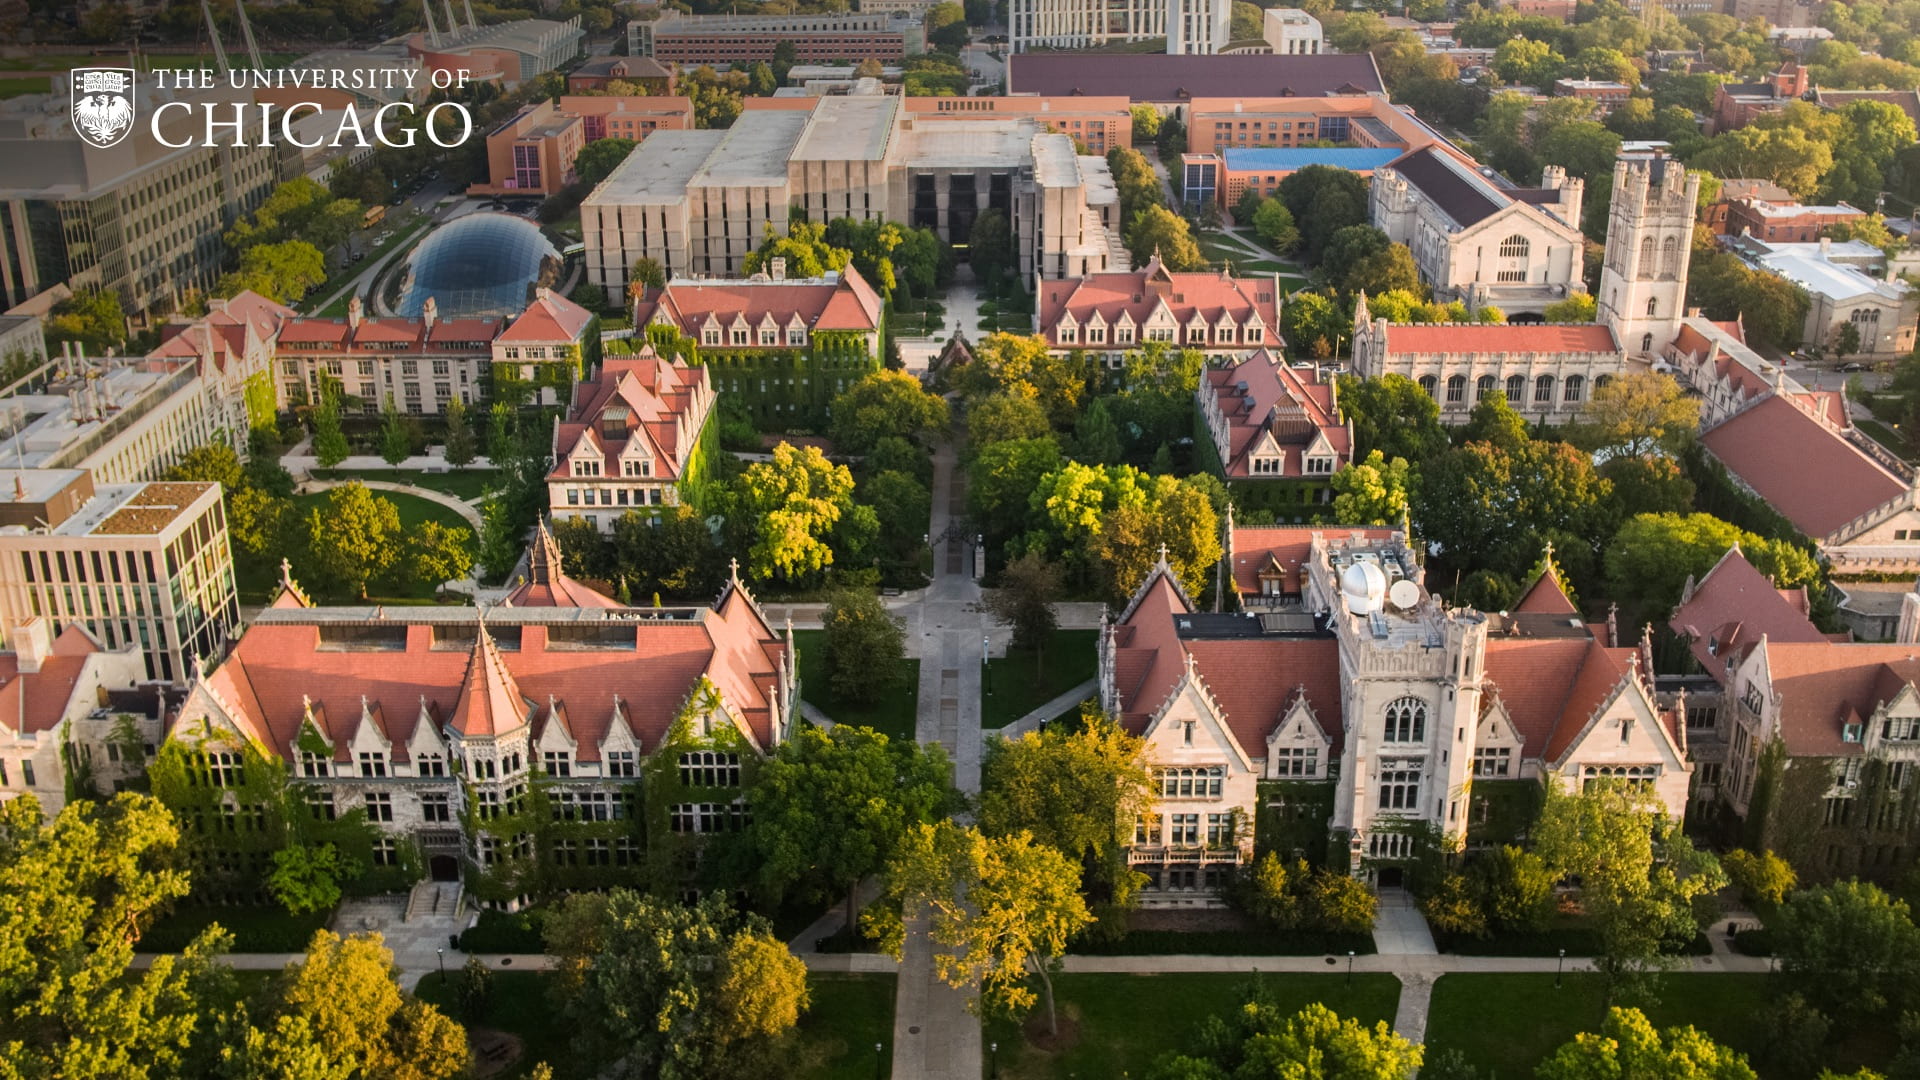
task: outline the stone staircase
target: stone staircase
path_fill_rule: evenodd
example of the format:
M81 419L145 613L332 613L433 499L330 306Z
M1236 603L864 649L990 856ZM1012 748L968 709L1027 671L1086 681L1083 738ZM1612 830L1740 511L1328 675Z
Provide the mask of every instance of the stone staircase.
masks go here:
M1108 268L1110 272L1128 272L1132 270L1131 258L1119 230L1110 228L1106 230L1107 244L1109 251L1109 264Z
M435 918L450 919L458 916L463 898L463 885L459 882L422 881L415 884L408 898L403 921L414 922L423 918Z

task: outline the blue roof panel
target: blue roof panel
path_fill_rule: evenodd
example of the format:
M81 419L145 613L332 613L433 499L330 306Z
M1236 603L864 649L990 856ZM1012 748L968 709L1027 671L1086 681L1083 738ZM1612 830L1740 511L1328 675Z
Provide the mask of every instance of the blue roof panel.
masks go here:
M1404 149L1336 147L1324 148L1305 147L1297 148L1266 147L1252 148L1229 147L1224 152L1226 169L1237 171L1292 171L1312 165L1325 165L1352 170L1369 171L1386 165L1404 153Z

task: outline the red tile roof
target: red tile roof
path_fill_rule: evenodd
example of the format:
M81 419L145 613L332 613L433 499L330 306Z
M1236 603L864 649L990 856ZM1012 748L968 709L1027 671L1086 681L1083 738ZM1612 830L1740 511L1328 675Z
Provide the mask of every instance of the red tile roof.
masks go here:
M1600 324L1392 324L1386 339L1386 351L1391 354L1489 352L1578 353L1619 352L1619 347L1610 328Z
M1179 341L1186 342L1185 328L1197 315L1208 325L1210 341L1214 327L1229 319L1235 329L1233 341L1215 343L1245 348L1280 347L1277 300L1281 291L1272 277L1235 278L1222 271L1169 272L1155 255L1141 270L1093 274L1083 278L1041 282L1038 312L1040 330L1051 345L1059 345L1058 326L1069 312L1077 325L1085 327L1097 315L1111 328L1127 316L1136 328L1135 343L1146 340L1142 329L1161 309L1180 328ZM1257 315L1261 331L1257 340L1249 341L1240 329ZM1084 345L1083 337L1062 347ZM1107 343L1115 343L1110 330Z
M1225 426L1225 445L1221 445L1221 431L1212 433L1228 479L1298 478L1307 475L1305 453L1322 440L1333 453L1334 471L1351 461L1351 438L1339 412L1333 381L1322 379L1318 367L1295 367L1263 349L1232 367L1207 369L1204 374L1210 407L1218 409ZM1251 460L1271 436L1272 448L1284 454L1282 472L1254 474ZM1202 416L1211 425L1210 408Z
M1807 614L1752 565L1737 546L1729 549L1697 583L1672 613L1669 625L1675 633L1690 639L1690 649L1704 670L1718 675L1724 670L1729 657L1738 657L1763 637L1774 643L1814 643L1828 640L1808 618Z
M1306 566L1314 536L1324 532L1328 537L1357 535L1368 540L1390 539L1397 530L1386 527L1360 528L1350 529L1326 526L1294 526L1290 527L1235 527L1230 538L1232 557L1231 572L1235 588L1242 596L1254 596L1261 592L1260 574L1270 567L1277 568L1284 576L1283 591L1296 594L1302 591L1306 573Z
M449 724L451 730L469 736L492 736L516 730L532 719L537 707L521 693L492 637L481 622L477 631L477 644L469 655L469 661Z
M1907 485L1786 398L1772 396L1708 430L1700 439L1707 449L1743 482L1811 539L1823 539L1854 519L1899 496Z
M876 331L882 321L883 301L850 263L832 280L681 280L669 282L664 289L649 289L635 304L634 326L641 327L660 318L671 323L687 335L696 337L709 322L725 330L738 322L756 331L750 340L757 346L757 330L766 319L780 330L779 347L786 348L785 330L796 317L809 331Z
M1778 643L1767 641L1766 660L1773 692L1780 697L1780 733L1791 756L1849 756L1863 753L1863 743L1844 741L1845 724L1864 724L1877 706L1920 677L1920 646L1904 644Z
M68 709L90 655L100 650L98 644L77 626L70 626L53 641L50 654L42 658L37 672L21 673L17 653L0 654L0 722L22 734L53 732Z
M1341 754L1344 730L1338 641L1331 637L1307 638L1276 637L1255 639L1191 640L1184 643L1211 695L1226 715L1227 724L1244 751L1252 758L1265 758L1267 739L1301 692L1332 745L1330 754Z
M1577 616L1579 611L1566 594L1554 564L1549 560L1543 571L1534 581L1512 610L1518 612L1556 614Z
M577 304L542 287L532 303L500 333L498 340L512 342L547 343L570 343L579 341L593 319L593 314Z
M1544 760L1558 763L1585 729L1594 712L1630 675L1630 659L1637 651L1631 648L1607 648L1597 640L1590 640L1577 674L1568 690L1561 714L1544 748Z
M1489 634L1485 658L1487 678L1493 685L1483 699L1489 707L1496 696L1504 706L1523 741L1524 757L1544 756L1567 709L1575 683L1588 659L1589 651L1599 646L1590 636L1548 637L1506 637Z
M603 479L621 479L621 458L637 440L652 462L650 480L679 480L711 410L714 394L708 369L660 358L649 345L630 357L607 357L595 373L574 388L574 401L565 420L555 426L554 465L548 479L561 481L570 477L572 456L584 445L597 450L602 460ZM615 413L624 435L609 434L609 415Z
M624 606L618 602L564 575L561 552L544 519L537 523L536 537L529 553L529 572L526 580L508 594L506 604L516 607L567 607L612 609Z
M283 347L296 344L320 347L285 350L307 355L341 352L370 351L386 355L486 351L500 332L505 320L494 318L465 318L434 321L430 327L425 319L393 317L363 318L357 327L349 319L302 317L287 320L280 329L277 341Z

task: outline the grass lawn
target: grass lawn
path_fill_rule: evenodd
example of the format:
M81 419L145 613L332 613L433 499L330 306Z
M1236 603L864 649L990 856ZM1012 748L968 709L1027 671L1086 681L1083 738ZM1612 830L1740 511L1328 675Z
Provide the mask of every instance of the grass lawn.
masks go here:
M29 94L49 92L51 80L46 76L22 76L14 77L0 78L0 99L9 98Z
M873 1075L873 1043L891 1044L895 975L891 974L810 975L811 1006L798 1027L799 1043L792 1058L796 1080L865 1080ZM526 1049L521 1059L498 1076L506 1080L525 1076L536 1062L546 1061L558 1076L589 1074L574 1068L569 1030L554 1009L547 993L547 973L494 971L491 1010L478 1024L520 1036ZM417 986L416 995L460 1019L452 990L458 983L442 986L436 973L428 973Z
M495 469L459 469L442 473L428 473L416 470L373 470L313 469L313 478L326 480L351 479L394 482L413 485L443 493L465 500L475 499L485 494L499 479L499 471Z
M825 631L800 630L795 632L803 699L819 709L835 722L872 727L894 738L913 740L915 731L919 677L919 659L908 658L899 661L896 685L878 703L871 705L841 704L831 691L826 665Z
M1914 461L1916 457L1907 445L1907 441L1885 424L1875 419L1855 420L1855 424L1863 430L1874 440L1903 460Z
M1566 974L1563 987L1556 990L1549 974L1447 974L1434 985L1427 1032L1428 1055L1449 1048L1461 1050L1490 1080L1529 1077L1538 1062L1577 1033L1596 1029L1603 1020L1603 982L1597 974ZM1767 976L1758 974L1684 974L1663 977L1658 1004L1645 1010L1656 1028L1693 1025L1721 1042L1752 1056L1762 1045ZM1845 1073L1863 1065L1881 1068L1892 1046L1875 1044L1874 1032L1833 1048L1829 1068Z
M446 527L464 529L472 536L474 530L469 522L449 507L422 497L402 493L374 490L372 495L394 502L404 536L426 521L436 521ZM263 599L273 593L278 581L278 565L252 566L257 560L249 560L238 576L237 587L243 598ZM417 584L405 594L389 596L369 596L366 602L403 603L432 603L439 582ZM294 496L295 513L304 517L310 508L324 508L328 493L324 491ZM360 602L358 597L337 597L332 599L351 603ZM477 543L477 538L469 541L470 551Z
M1145 974L1062 974L1055 979L1066 1046L1051 1053L1029 1043L1016 1023L997 1019L985 1025L984 1039L998 1044L999 1075L1010 1080L1040 1080L1044 1078L1141 1076L1159 1054L1185 1048L1196 1026L1208 1016L1225 1015L1244 1003L1252 975L1219 973ZM1289 1014L1315 1001L1368 1024L1393 1020L1400 991L1398 980L1388 974L1359 974L1347 985L1344 975L1270 974L1259 976L1264 989ZM1028 1022L1028 1031L1046 1032L1042 1005ZM1078 1023L1078 1031L1069 1036L1070 1019Z
M232 953L295 953L304 951L314 932L325 927L332 914L332 910L295 916L276 906L179 905L173 912L157 921L141 938L136 948L143 952L177 952L183 949L207 926L216 922L234 937Z
M1077 685L1095 677L1097 630L1056 630L1042 657L1030 652L1009 651L1006 656L988 661L987 681L992 691L983 700L982 727L994 729L1002 728Z

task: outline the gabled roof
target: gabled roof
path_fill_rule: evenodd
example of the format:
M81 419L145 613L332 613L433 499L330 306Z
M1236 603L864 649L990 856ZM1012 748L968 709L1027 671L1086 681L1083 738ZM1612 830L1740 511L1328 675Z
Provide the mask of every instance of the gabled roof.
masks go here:
M1549 550L1544 568L1514 607L1515 612L1553 614L1579 616L1579 611L1566 594Z
M1513 200L1482 178L1473 175L1470 169L1452 155L1436 147L1425 147L1411 151L1392 162L1389 166L1462 228L1473 225L1512 204Z
M509 342L552 343L578 342L594 317L591 312L546 288L540 288L528 308L509 323L497 340Z
M42 658L38 671L22 673L18 653L0 653L0 724L21 734L52 733L68 709L91 656L101 651L99 644L79 626L71 625L53 641L50 654Z
M795 316L812 331L844 330L870 332L878 329L882 318L883 301L851 264L827 278L778 280L764 279L733 280L677 279L658 289L650 289L634 304L636 328L662 317L693 337L710 319L727 328L739 321L756 328L768 317L783 330ZM787 347L783 333L778 345Z
M1574 685L1588 659L1588 652L1599 645L1591 635L1571 635L1562 637L1498 636L1489 632L1485 657L1486 675L1492 686L1482 699L1489 708L1496 695L1505 708L1515 731L1521 736L1526 757L1544 756L1567 709Z
M555 481L569 477L572 457L583 452L601 458L604 478L622 477L621 459L631 450L640 449L652 461L649 480L679 480L706 421L714 397L707 368L663 359L648 345L632 356L606 358L599 369L574 388L574 402L565 419L555 426L554 465L548 476Z
M1845 724L1865 724L1877 707L1920 678L1920 646L1905 644L1776 643L1768 639L1763 648L1772 690L1780 699L1780 733L1791 756L1849 756L1863 753L1863 743L1843 739Z
M1753 566L1738 546L1731 547L1697 583L1690 582L1688 590L1672 614L1669 625L1675 633L1689 639L1690 650L1702 668L1718 677L1730 658L1739 658L1762 638L1781 643L1816 643L1830 640L1808 619L1806 612Z
M530 721L535 710L533 702L522 694L482 621L478 626L477 637L449 724L452 730L466 736L488 737L512 731Z
M1265 447L1285 452L1284 470L1278 474L1261 473L1257 476L1301 477L1305 475L1304 452L1322 443L1334 453L1337 467L1351 458L1351 441L1339 411L1332 380L1323 381L1318 367L1293 367L1263 348L1231 368L1209 368L1204 374L1227 425L1228 446L1216 446L1228 479L1255 478L1250 459Z
M1119 324L1124 316L1139 328L1162 309L1183 328L1198 316L1211 327L1224 317L1241 327L1257 316L1263 329L1259 342L1235 340L1235 347L1281 347L1278 319L1280 290L1272 277L1235 278L1227 271L1175 272L1167 270L1156 254L1139 270L1098 273L1081 278L1041 282L1038 306L1040 331L1051 345L1059 345L1058 327L1069 314L1076 325L1086 326L1097 315L1108 326ZM1135 345L1143 339L1136 334Z
M1390 324L1383 347L1388 354L1492 352L1521 353L1618 353L1620 348L1611 327L1601 324L1497 324L1448 323L1444 324Z
M1284 526L1280 527L1235 527L1230 536L1232 559L1230 570L1235 589L1242 595L1251 596L1261 593L1261 576L1270 569L1284 577L1283 592L1301 593L1306 577L1306 568L1314 535L1341 536L1357 535L1362 538L1383 540L1392 538L1397 530L1390 527L1343 528L1336 526Z
M505 601L509 606L526 607L618 608L624 605L564 575L562 554L544 519L537 523L536 535L529 552L529 571L527 580L511 591Z
M1737 413L1703 434L1700 441L1723 465L1810 538L1818 540L1900 495L1909 486L1787 398L1775 395Z

